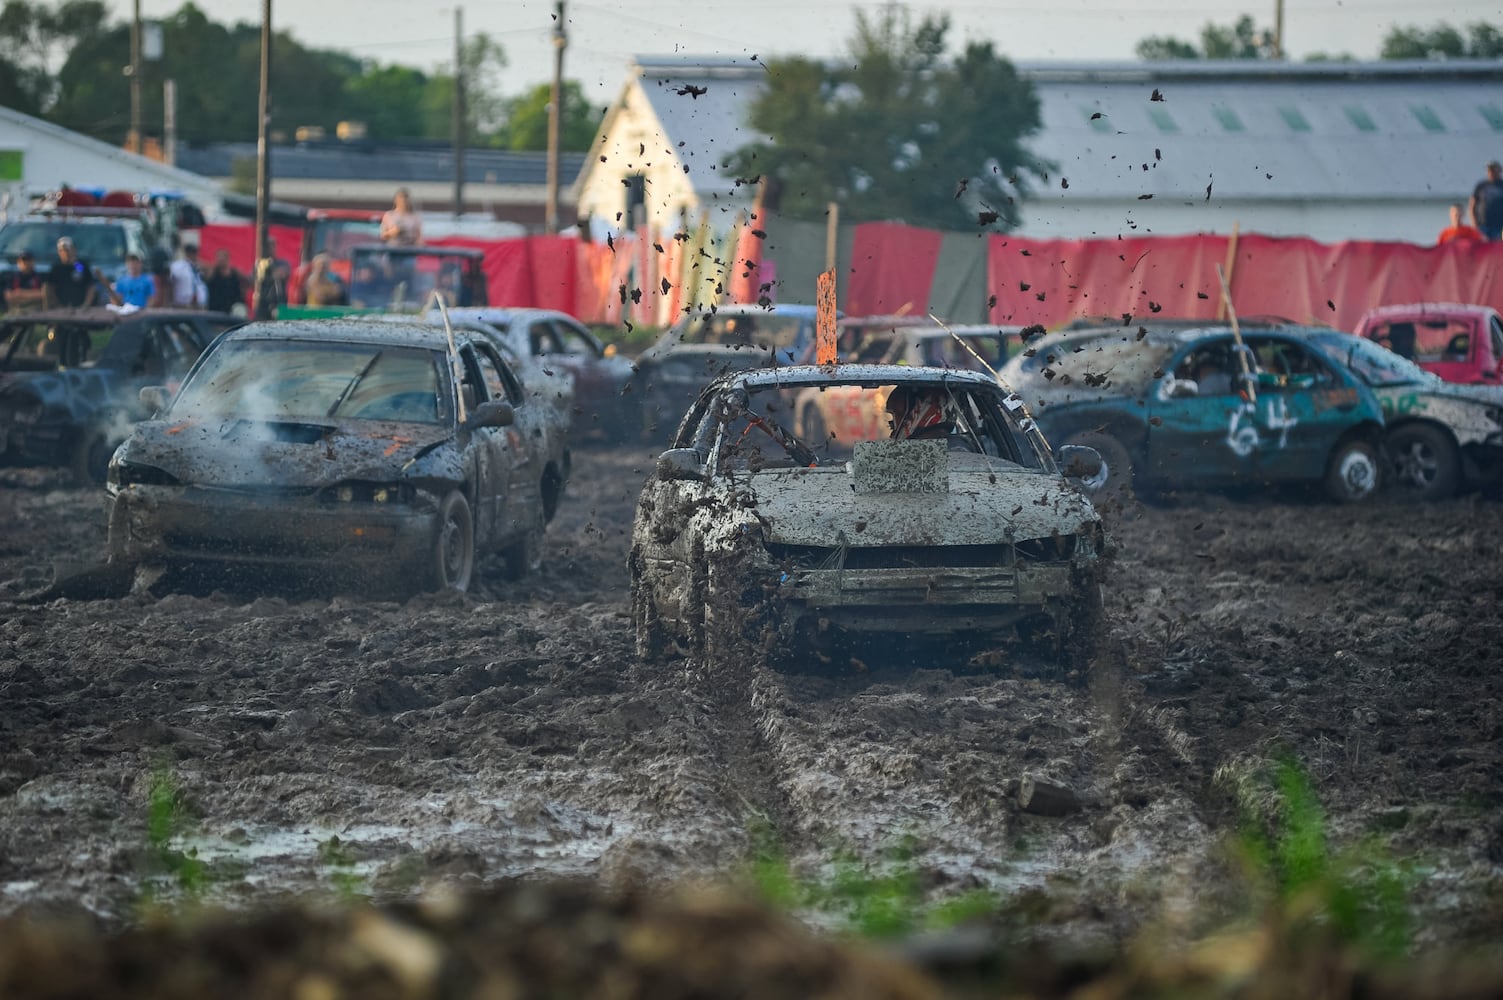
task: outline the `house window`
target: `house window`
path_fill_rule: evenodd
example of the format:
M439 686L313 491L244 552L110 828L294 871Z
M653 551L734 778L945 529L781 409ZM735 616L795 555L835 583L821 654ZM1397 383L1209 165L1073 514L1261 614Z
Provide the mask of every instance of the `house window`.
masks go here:
M1172 117L1166 110L1159 108L1151 108L1148 115L1160 131L1167 133L1176 133L1180 130Z
M1223 106L1212 106L1212 113L1220 123L1224 130L1232 132L1242 132L1244 128L1239 116L1230 108Z
M1279 106L1278 112L1291 130L1298 132L1308 132L1312 130L1308 121L1296 107L1290 106Z
M1364 132L1373 132L1378 130L1374 120L1366 110L1360 106L1354 105L1349 105L1344 108L1345 115L1355 128Z
M1445 126L1433 109L1425 105L1412 105L1410 110L1426 131L1437 133L1446 131Z

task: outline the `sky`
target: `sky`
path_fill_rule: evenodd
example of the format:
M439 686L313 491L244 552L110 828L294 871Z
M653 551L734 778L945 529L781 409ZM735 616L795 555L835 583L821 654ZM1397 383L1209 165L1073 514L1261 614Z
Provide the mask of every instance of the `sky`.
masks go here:
M604 107L617 98L633 55L687 54L773 58L790 55L826 57L841 55L854 31L857 9L876 16L888 3L866 0L566 0L565 77L581 81L588 100ZM1206 21L1229 25L1246 12L1261 26L1272 26L1275 0L1252 4L1239 0L1006 0L941 5L917 1L907 4L915 19L928 12L949 12L952 52L969 40L990 40L1001 54L1015 61L1133 59L1135 43L1144 36L1168 34L1195 41ZM446 0L271 0L273 26L311 47L341 49L363 58L433 70L452 60L455 4ZM1294 59L1316 51L1347 52L1359 58L1375 58L1382 38L1393 25L1465 24L1481 20L1503 25L1503 0L1284 0L1286 49ZM507 97L552 79L554 1L491 0L460 5L465 33L484 32L503 45L509 61L497 84ZM213 21L259 23L262 6L258 0L194 0ZM143 19L168 16L186 0L140 0ZM132 0L105 0L117 18L130 17Z

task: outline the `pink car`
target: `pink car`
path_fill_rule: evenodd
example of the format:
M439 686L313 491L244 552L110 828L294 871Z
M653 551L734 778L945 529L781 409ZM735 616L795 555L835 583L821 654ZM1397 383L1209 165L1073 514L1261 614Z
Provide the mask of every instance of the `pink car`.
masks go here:
M1373 340L1449 382L1496 384L1503 383L1503 320L1497 310L1486 306L1448 303L1420 303L1379 307L1366 312L1357 325L1356 334Z

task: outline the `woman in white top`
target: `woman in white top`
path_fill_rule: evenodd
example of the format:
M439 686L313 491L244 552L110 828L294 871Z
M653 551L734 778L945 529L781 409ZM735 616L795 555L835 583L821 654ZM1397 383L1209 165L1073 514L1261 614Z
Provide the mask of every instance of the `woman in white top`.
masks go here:
M414 246L421 243L421 220L417 212L413 210L409 193L405 188L400 188L395 192L393 208L384 213L381 221L380 236L384 242L395 245Z

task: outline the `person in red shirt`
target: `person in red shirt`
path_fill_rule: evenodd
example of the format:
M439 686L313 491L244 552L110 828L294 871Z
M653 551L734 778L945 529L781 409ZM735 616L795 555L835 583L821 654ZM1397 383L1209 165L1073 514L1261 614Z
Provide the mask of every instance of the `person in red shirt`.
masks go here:
M1484 239L1482 232L1473 226L1462 224L1462 205L1453 203L1449 206L1450 218L1450 225L1441 231L1437 239L1437 244L1443 244L1457 239L1480 241Z

